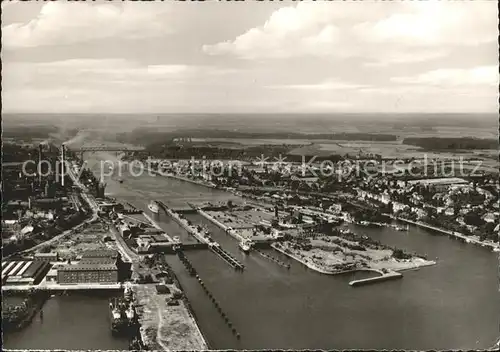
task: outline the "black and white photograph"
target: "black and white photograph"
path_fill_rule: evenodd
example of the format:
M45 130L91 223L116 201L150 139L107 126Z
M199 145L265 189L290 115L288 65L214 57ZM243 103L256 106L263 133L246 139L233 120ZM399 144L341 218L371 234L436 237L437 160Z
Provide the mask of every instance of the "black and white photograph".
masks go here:
M1 119L2 351L80 351L333 350L492 351L500 349L499 84L499 4L497 0L304 1L155 0L1 0Z

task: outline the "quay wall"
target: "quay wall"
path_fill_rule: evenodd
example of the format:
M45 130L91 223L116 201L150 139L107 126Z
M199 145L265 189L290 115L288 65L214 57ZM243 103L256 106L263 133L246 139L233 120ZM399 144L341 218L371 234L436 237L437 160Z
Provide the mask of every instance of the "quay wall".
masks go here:
M184 289L177 276L170 266L169 267L168 265L167 270L169 274L172 278L175 284L183 293L184 298L183 299L184 302L189 314L190 314L193 319L196 326L198 332L204 342L204 346L200 346L200 350L206 350L210 349L210 347L208 343L208 340L203 332L200 328L198 324L198 321L195 312L190 303L187 297Z

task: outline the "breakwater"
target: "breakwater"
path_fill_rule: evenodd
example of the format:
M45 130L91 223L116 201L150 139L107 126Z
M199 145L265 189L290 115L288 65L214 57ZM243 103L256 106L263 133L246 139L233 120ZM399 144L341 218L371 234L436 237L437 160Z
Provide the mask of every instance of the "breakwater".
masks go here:
M349 284L351 286L359 286L377 283L379 282L391 280L398 279L402 278L404 276L400 273L391 271L392 272L384 273L380 276L350 281Z

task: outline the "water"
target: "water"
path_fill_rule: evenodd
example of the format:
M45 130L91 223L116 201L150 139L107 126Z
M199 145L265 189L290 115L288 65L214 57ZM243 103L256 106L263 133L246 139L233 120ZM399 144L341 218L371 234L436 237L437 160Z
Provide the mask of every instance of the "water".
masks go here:
M293 266L288 270L255 253L245 255L239 251L236 241L200 216L195 214L186 216L194 222L205 224L213 233L213 238L246 266L245 272L237 272L210 251L191 251L186 254L241 335L241 341L235 338L195 279L189 276L176 256L166 257L178 275L211 348L218 349L240 348L245 349L332 349L355 348L390 349L483 349L491 346L498 337L499 326L500 298L498 292L498 260L495 254L485 249L456 241L413 227L408 233L387 229L355 229L378 239L383 243L426 254L431 259L437 258L438 265L404 273L404 279L355 288L349 286L350 276L329 276L317 273L273 251L268 252ZM56 324L52 330L36 322L18 338L8 337L6 347L31 348L124 348L115 346L121 341L110 340L107 319L96 319L102 312L101 302L78 303L87 308L52 309L67 323ZM172 206L185 206L185 201L235 199L233 195L172 179L144 175L135 178L125 175L123 185L108 178L107 192L113 196L128 201L145 211L150 199L158 199ZM176 223L161 214L156 219L163 228L173 235L186 236ZM48 303L61 308L67 303L56 300ZM49 309L44 308L44 324L50 319Z
M4 347L10 349L108 349L123 350L128 349L128 339L112 336L109 323L108 298L112 295L104 293L93 294L73 293L66 296L56 296L49 299L43 306L43 320L37 313L30 325L22 330L3 334Z
M438 265L404 273L404 279L356 288L348 286L351 276L335 277L319 274L275 252L271 254L293 265L288 270L255 253L246 256L239 251L236 241L201 216L195 214L186 216L194 222L206 225L213 233L213 238L247 267L243 273L235 271L210 251L194 251L186 253L243 338L237 340L225 324L195 279L189 276L177 258L169 255L168 260L178 274L198 318L200 326L207 337L212 348L220 349L233 348L260 349L269 348L312 349L372 348L381 349L477 349L490 347L498 336L500 301L498 291L498 260L495 254L486 249L466 244L413 227L409 232L399 232L389 228L379 229L358 228L357 231L368 234L384 243L428 255L429 259L437 258ZM123 197L145 205L151 199L159 199L172 206L181 206L184 197L189 201L199 197L205 200L217 200L232 199L232 195L177 180L146 175L125 181L126 187L110 182L108 190L117 197ZM181 233L177 225L160 213L158 219L162 227L169 232Z

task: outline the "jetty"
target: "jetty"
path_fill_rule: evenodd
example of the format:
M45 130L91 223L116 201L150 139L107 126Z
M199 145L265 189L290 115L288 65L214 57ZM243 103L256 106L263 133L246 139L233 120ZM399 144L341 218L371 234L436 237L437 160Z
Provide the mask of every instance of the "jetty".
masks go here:
M349 282L350 287L351 286L358 286L376 283L383 281L398 279L402 278L403 276L402 274L398 272L391 271L378 276L369 278L354 280Z

